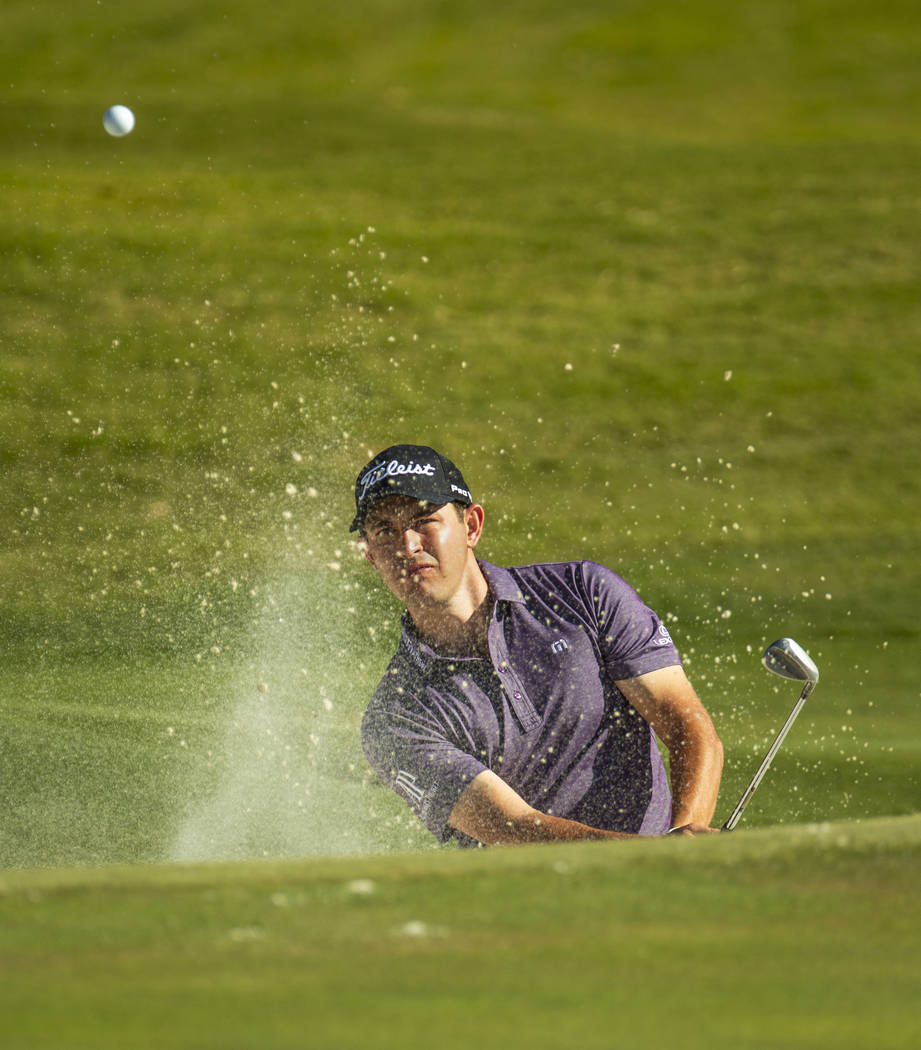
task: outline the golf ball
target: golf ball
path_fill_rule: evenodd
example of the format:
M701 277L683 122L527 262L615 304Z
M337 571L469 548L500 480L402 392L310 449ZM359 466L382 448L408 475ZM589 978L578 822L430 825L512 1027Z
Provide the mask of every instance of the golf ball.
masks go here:
M135 125L135 118L133 112L127 107L123 105L114 105L105 111L103 118L103 126L110 135L117 137L125 136L132 131Z

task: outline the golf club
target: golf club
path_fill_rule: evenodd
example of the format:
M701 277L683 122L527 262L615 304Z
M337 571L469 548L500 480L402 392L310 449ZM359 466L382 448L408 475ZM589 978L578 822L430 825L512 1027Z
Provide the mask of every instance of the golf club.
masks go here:
M791 638L781 638L770 645L763 655L762 661L767 670L781 677L805 683L798 700L729 818L722 827L721 831L732 831L738 823L749 801L762 780L807 698L820 678L817 666L799 644Z

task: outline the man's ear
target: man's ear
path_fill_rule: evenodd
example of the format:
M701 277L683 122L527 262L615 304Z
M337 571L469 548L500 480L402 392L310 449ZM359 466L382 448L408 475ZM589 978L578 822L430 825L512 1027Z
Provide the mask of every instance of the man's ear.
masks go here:
M359 551L371 566L376 569L376 566L367 541L363 535L357 541L357 546Z
M475 548L478 543L481 536L485 518L485 513L482 506L478 504L473 504L465 509L464 518L467 536L467 547L471 549Z

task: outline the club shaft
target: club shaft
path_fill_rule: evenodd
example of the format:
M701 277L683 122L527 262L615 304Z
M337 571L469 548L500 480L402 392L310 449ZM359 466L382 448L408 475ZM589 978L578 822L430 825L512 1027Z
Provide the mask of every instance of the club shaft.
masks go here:
M798 699L786 721L776 737L751 781L730 816L722 827L722 831L732 831L740 819L748 803L767 772L776 754L793 724L816 683L812 681L807 681Z

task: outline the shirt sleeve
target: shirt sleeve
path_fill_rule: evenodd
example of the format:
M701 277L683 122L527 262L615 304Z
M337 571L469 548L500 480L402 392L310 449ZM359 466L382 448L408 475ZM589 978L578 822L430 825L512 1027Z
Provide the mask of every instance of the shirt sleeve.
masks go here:
M487 767L473 756L461 749L448 738L433 713L408 692L393 693L379 689L365 713L362 724L362 745L369 764L382 781L403 799L419 819L439 841L446 841L455 834L448 824L450 814L469 783Z
M614 680L625 680L669 666L681 665L681 659L667 628L630 585L613 571L597 563L584 562L582 566L582 578L587 598L595 611L598 640L607 671Z

